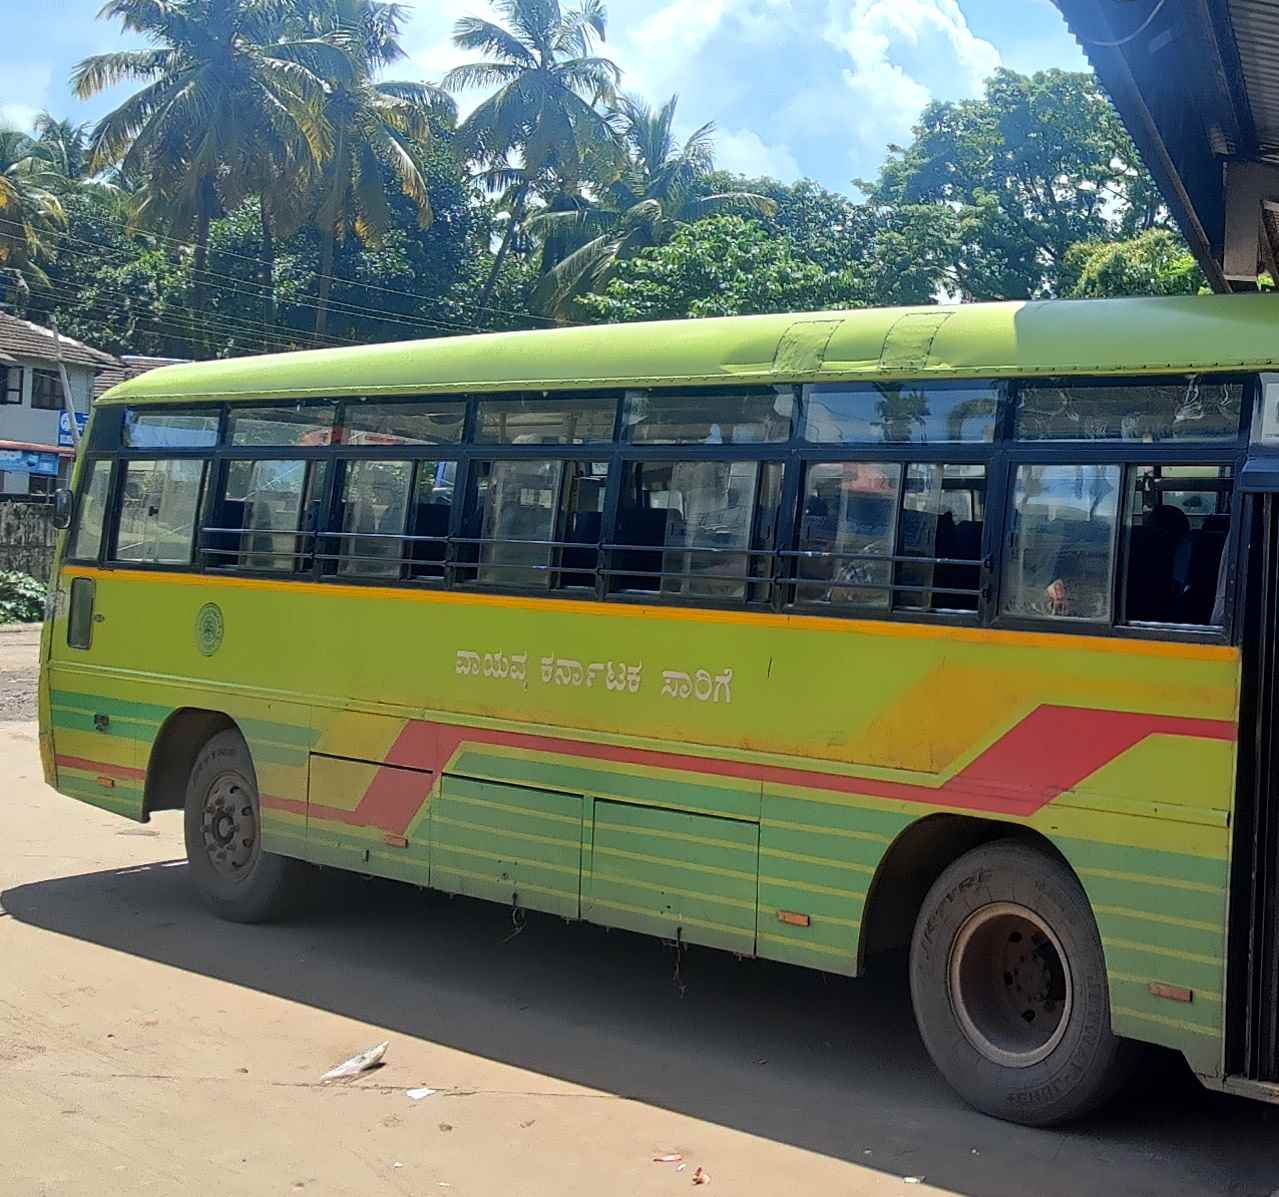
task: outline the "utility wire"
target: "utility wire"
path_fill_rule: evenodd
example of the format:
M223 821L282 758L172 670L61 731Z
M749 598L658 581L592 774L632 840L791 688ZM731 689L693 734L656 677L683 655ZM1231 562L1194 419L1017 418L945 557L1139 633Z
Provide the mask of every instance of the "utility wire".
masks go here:
M1151 25L1166 5L1167 0L1159 0L1144 22L1133 32L1119 39L1111 41L1106 41L1079 37L1081 43L1102 48L1119 48L1133 41L1144 33Z
M359 287L385 294L405 297L440 307L446 306L446 301L421 296L416 292L370 284L335 274L330 276L333 282ZM466 301L458 301L462 306L523 320L535 321L553 327L563 326L560 320L533 313L486 304L482 305ZM186 249L194 249L194 243L166 234L145 229L131 228L127 220L116 220L104 214L103 219L111 223L126 235L152 238ZM261 266L268 264L268 259L225 249L209 250L217 256L233 258Z

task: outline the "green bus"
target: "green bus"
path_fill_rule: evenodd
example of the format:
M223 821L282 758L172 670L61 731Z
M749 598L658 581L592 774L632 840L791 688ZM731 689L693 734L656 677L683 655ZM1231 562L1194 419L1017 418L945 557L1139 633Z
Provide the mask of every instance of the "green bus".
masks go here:
M909 945L911 994L923 1039L942 1074L978 1109L1030 1124L1059 1123L1097 1107L1125 1081L1144 1042L1181 1051L1205 1085L1279 1099L1279 819L1274 741L1279 545L1279 306L1256 296L864 310L514 333L195 364L159 370L118 386L96 404L69 494L42 654L40 743L47 780L64 794L136 820L182 809L192 879L216 913L246 923L279 916L296 900L303 871L325 865L852 977L885 950Z

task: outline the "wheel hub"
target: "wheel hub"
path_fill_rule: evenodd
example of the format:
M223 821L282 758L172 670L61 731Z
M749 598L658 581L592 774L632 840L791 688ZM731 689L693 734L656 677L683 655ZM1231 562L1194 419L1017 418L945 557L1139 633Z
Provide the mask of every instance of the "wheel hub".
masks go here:
M1045 1060L1060 1043L1068 1026L1073 1000L1069 962L1054 931L1040 915L1021 904L1004 902L987 905L972 913L959 930L952 947L948 971L949 998L956 1017L969 1043L986 1058L1005 1067L1026 1068Z
M209 864L223 877L239 879L247 875L258 851L258 825L251 793L238 775L229 773L217 777L207 790L202 812L203 843Z

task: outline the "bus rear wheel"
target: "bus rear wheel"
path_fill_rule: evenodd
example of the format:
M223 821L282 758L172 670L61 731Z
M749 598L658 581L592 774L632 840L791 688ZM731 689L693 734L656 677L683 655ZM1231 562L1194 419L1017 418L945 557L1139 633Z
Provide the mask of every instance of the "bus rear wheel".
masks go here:
M921 1035L936 1066L969 1105L994 1116L1032 1126L1056 1125L1082 1117L1102 1105L1128 1077L1133 1047L1113 1034L1103 948L1086 895L1070 870L1050 854L1016 841L1000 841L973 850L948 867L927 895L913 934L910 968L912 998Z
M229 729L213 735L198 753L189 776L184 807L185 846L192 876L205 903L219 917L241 923L267 922L288 912L298 893L301 865L297 861L262 851L260 804L252 758L239 732Z

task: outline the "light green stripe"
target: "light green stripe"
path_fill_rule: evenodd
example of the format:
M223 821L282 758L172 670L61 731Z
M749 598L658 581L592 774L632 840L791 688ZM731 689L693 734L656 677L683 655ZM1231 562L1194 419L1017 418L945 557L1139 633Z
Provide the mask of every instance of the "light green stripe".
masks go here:
M755 940L754 928L747 929L684 916L678 918L661 914L650 909L637 907L600 898L591 897L590 907L603 907L641 916L651 922L668 923L678 926L682 925L699 927L741 939Z
M455 790L448 789L447 783L439 801L450 804L454 803L492 809L523 817L531 817L565 824L576 827L580 827L582 817L557 814L538 807L504 803L462 795Z
M440 814L438 806L432 813L432 826L452 827L492 836L499 842L513 839L524 842L576 850L580 849L580 839L567 840L532 833L515 831L508 828L475 823Z
M517 877L511 880L509 887L515 894L522 890L557 898L569 898L577 901L578 895L577 890L565 890L533 884ZM459 877L480 883L493 890L498 884L498 879L489 874L483 874L461 869L454 866L450 866L442 870L446 877ZM431 885L436 888L442 888L437 882L432 868Z
M495 853L491 850L487 851L465 848L450 842L436 840L431 843L432 867L438 854L443 853L487 860L495 859ZM526 867L539 870L567 875L576 878L580 877L580 868L561 866L538 859L513 862L516 868ZM490 874L489 880L494 880Z
M1094 906L1094 913L1111 915L1207 932L1217 935L1223 934L1223 929L1219 924L1136 910L1124 907L1098 904Z
M1224 895L1225 887L1178 878L1161 877L1112 869L1089 867L1077 867L1076 872L1083 877L1090 876L1138 884L1179 889L1213 895Z
M622 888L634 888L661 894L670 894L689 899L733 907L754 912L757 906L753 900L744 900L725 897L640 880L634 877L596 872L592 876L592 882L605 883Z
M1158 982L1160 978L1144 978L1108 969L1108 977L1113 981L1137 985L1148 992L1150 984ZM1220 1005L1224 999L1220 993L1205 989L1192 989L1195 1001L1201 1000L1211 1004Z
M811 942L774 933L761 931L757 933L757 939L767 942L773 943L800 950L813 952L818 954L848 958L852 953L847 949Z
M593 849L595 856L607 856L724 877L754 883L757 879L757 873L697 863L672 857L664 857L632 852L614 848L601 846L597 841Z
M761 846L759 850L760 855L782 860L824 868L850 871L873 877L877 871L875 867L847 861L843 861Z
M1127 1007L1112 1007L1112 1014L1135 1019L1219 1040L1221 1033L1220 1028L1209 1027L1165 1016L1143 1012Z
M1197 954L1175 949L1158 947L1125 939L1109 937L1102 937L1104 947L1152 954L1158 956L1217 967L1221 966L1223 962L1222 957Z
M862 891L855 891L813 883L775 877L761 874L758 880L761 886L766 884L789 890L816 894L820 894L864 902L867 895Z

